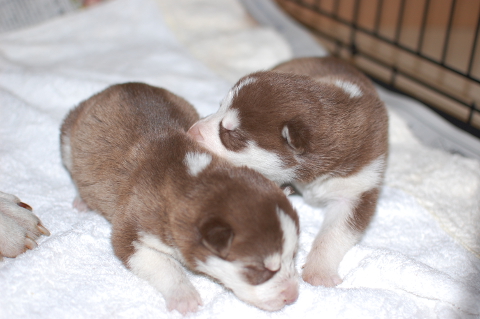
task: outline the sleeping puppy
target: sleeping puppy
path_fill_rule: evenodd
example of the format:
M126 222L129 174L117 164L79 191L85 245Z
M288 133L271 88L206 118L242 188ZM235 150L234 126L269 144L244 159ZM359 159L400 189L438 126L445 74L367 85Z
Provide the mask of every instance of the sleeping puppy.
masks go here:
M49 232L42 224L38 217L32 213L32 209L28 204L21 202L19 198L10 194L0 192L0 260L4 257L8 257L13 258L24 252L28 249L33 249L37 247L36 240L42 235L50 236Z
M337 272L339 264L348 250L360 239L374 213L384 175L388 149L388 121L386 108L378 96L370 80L354 67L339 59L329 58L300 58L281 64L271 71L257 72L240 79L224 99L216 113L198 122L190 128L188 133L207 148L238 166L245 165L258 171L279 185L290 183L302 193L306 202L315 206L323 205L326 209L325 219L308 255L302 276L305 281L313 285L335 286L342 281Z
M112 243L116 255L133 273L146 280L161 292L169 310L175 309L184 314L195 311L202 302L200 296L188 279L184 268L210 276L219 281L246 302L265 310L274 311L294 302L298 295L298 275L294 266L299 230L297 214L280 188L257 172L245 167L237 168L206 150L187 135L186 131L198 118L196 111L188 102L166 90L139 83L129 83L112 86L83 102L69 113L61 128L61 146L63 162L76 185L82 204L104 215L112 224Z

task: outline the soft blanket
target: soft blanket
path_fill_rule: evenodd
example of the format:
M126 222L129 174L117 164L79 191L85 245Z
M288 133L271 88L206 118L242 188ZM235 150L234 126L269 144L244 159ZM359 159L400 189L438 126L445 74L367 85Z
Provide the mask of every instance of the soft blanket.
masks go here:
M39 239L39 247L14 259L5 258L0 264L0 318L181 318L180 314L167 312L163 297L148 284L130 273L114 255L109 239L110 224L94 212L78 213L71 206L76 191L60 161L59 146L59 126L69 109L110 84L129 81L140 81L167 88L184 97L196 106L202 116L212 113L237 77L260 68L267 68L290 56L287 45L272 30L261 28L248 19L238 4L231 1L170 1L179 5L190 4L192 20L212 21L205 32L192 37L172 25L172 19L180 14L168 10L168 1L140 0L116 0L25 30L0 35L0 190L15 194L31 205L52 235ZM205 305L192 318L478 318L480 314L480 203L480 165L478 161L428 148L419 143L402 120L391 111L390 122L391 151L386 180L376 215L363 240L348 253L339 268L344 283L335 288L313 287L302 282L298 302L275 313L264 312L242 302L220 285L202 276L190 274L191 280L202 296ZM323 219L322 209L310 207L297 195L290 197L301 218L301 235L297 266L300 271L311 243ZM416 103L381 90L382 97L388 104ZM224 17L224 26L232 24L231 29L217 30L211 16ZM216 54L207 54L198 48L212 46L216 35L222 45L216 47ZM229 32L237 37L236 48L244 53L238 53L225 35ZM210 8L228 7L226 2L234 6L213 14Z

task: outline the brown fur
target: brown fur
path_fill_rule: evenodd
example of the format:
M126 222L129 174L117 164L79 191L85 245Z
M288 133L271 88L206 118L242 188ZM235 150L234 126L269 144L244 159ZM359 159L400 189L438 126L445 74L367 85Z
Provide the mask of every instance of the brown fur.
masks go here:
M310 117L312 121L305 126L310 127L315 125L314 119L320 119L316 126L315 139L320 142L312 152L322 154L325 163L325 155L331 159L323 172L317 171L316 174L322 175L329 172L333 176L347 176L355 173L381 155L385 155L385 161L388 153L388 116L384 104L380 99L371 81L359 70L344 61L334 57L324 58L306 58L296 59L280 64L272 69L278 72L293 73L299 75L308 76L322 84L321 90L331 92L326 98L333 102L323 104L329 110L323 114ZM379 188L375 188L361 196L350 224L355 231L362 232L366 229L375 210L379 194ZM363 95L352 105L351 99L337 87L322 81L325 77L345 79L361 88ZM304 182L309 180L299 180Z
M196 177L189 174L183 162L187 152L209 153L184 133L199 117L191 105L181 98L165 90L138 83L129 83L112 86L83 102L68 115L61 128L61 136L64 161L78 189L79 194L89 207L105 216L112 224L112 242L116 254L128 267L128 260L134 251L134 244L140 231L155 235L165 244L179 250L188 268L195 270L196 260L205 261L208 256L215 254L228 261L239 260L246 261L259 269L245 278L253 283L259 283L266 278L263 258L282 248L281 228L276 213L277 205L298 224L298 218L288 200L277 186L259 174L247 168L236 168L212 154L212 163ZM67 150L67 144L71 147L70 159Z
M204 145L238 165L246 165L255 169L279 184L292 183L304 196L306 202L315 206L326 205L326 220L313 244L304 268L303 277L310 284L332 286L341 282L337 272L338 266L345 253L360 239L374 214L385 169L388 152L388 114L371 81L353 66L337 58L327 57L323 58L298 58L281 64L268 71L255 72L240 79L225 98L218 112L198 122L189 129L189 134Z
M254 73L253 77L257 78L255 91L244 89L240 90L232 106L241 105L240 119L242 131L229 133L243 136L243 140L254 140L262 148L279 154L288 166L294 165L297 160L305 161L298 173L297 180L306 183L321 175L327 174L344 177L355 173L361 168L382 154L386 154L388 147L388 117L383 103L379 98L369 79L353 67L334 58L305 58L290 61L273 68L276 73L269 71ZM362 89L363 94L353 105L350 97L343 90L332 84L319 81L324 76L344 79L357 85ZM294 146L294 153L287 147L281 133L284 125L288 126ZM227 148L238 152L239 147L230 147L226 144Z

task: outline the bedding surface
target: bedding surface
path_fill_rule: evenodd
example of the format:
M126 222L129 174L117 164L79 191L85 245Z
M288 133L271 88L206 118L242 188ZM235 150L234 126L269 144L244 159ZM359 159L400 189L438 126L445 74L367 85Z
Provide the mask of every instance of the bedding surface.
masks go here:
M249 72L270 67L291 56L288 46L273 30L256 25L235 0L161 0L112 0L86 10L65 16L28 29L0 35L0 190L16 195L32 206L52 235L38 240L39 247L15 258L4 258L0 263L0 318L181 318L179 313L167 311L163 298L149 284L130 273L113 254L110 242L110 224L94 212L78 212L71 207L76 191L60 160L59 145L59 126L70 108L113 83L139 81L166 88L182 96L195 105L202 117L215 112L221 100L236 79ZM336 288L314 287L302 282L298 302L275 313L264 312L240 301L229 291L204 276L188 274L203 299L204 306L190 318L372 318L479 318L480 311L480 162L426 147L417 141L401 118L390 111L390 148L389 167L375 218L361 242L348 252L340 267L343 283ZM323 220L323 209L308 206L299 195L292 195L290 199L300 215L301 233L297 266L300 271L312 241ZM380 89L381 98L389 105L415 102ZM201 21L211 21L210 26L200 29ZM229 45L228 33L236 39Z

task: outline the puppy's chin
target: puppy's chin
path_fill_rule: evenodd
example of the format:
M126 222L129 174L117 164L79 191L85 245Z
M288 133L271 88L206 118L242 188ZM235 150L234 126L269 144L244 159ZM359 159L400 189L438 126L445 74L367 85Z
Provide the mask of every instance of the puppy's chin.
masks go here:
M294 267L293 259L288 264L282 265L281 269L270 279L258 285L253 285L248 282L243 275L244 267L243 263L238 261L231 262L212 256L207 259L205 263L198 262L197 270L216 278L229 289L240 299L247 303L266 311L277 311L288 305L292 304L297 300L299 293L299 277Z
M243 299L248 303L250 303L255 306L263 310L271 312L281 310L284 306L293 304L298 298L299 292L299 287L298 280L292 278L283 282L277 287L278 291L277 295L269 300L261 300ZM239 296L240 300L242 298Z

